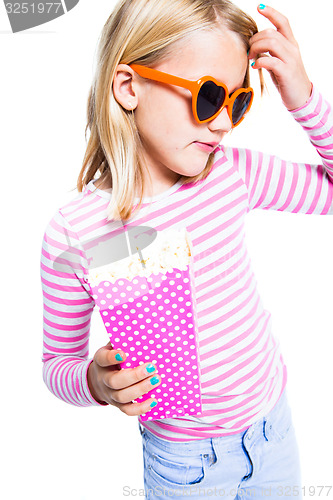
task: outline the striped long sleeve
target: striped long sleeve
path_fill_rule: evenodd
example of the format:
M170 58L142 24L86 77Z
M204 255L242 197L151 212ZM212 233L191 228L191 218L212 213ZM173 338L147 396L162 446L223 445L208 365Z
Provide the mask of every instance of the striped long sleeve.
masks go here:
M91 360L87 360L88 352L90 322L94 304L93 300L89 294L89 286L84 279L87 265L83 249L76 235L60 211L50 221L44 235L41 258L41 275L44 305L43 377L46 384L52 393L64 401L77 406L99 405L92 397L87 384L86 373Z
M276 156L246 149L230 148L224 150L226 154L238 169L247 187L249 202L248 211L257 208L308 214L333 214L333 208L333 139L333 117L330 104L325 100L314 86L310 99L306 105L299 109L291 112L297 122L301 124L322 160L322 164L309 164L286 161Z
M207 177L195 183L182 184L181 179L168 190L144 201L140 210L128 221L127 226L149 226L158 231L186 228L193 245L193 269L198 321L198 336L203 412L201 417L190 416L141 422L155 434L167 440L183 441L234 434L244 430L274 407L283 392L287 379L287 372L277 338L273 333L270 311L266 310L259 294L245 240L245 217L249 211L258 208L309 214L333 215L333 118L331 108L314 86L310 100L301 108L291 113L309 137L322 161L316 165L286 161L275 156L245 149L218 146L215 151L214 163ZM124 229L119 224L107 220L107 209L112 193L96 189L93 179L76 198L58 211L46 228L43 243L41 261L41 273L44 298L44 379L48 387L56 396L69 403L81 406L96 404L89 392L86 376L88 366L90 321L94 303L90 290L88 269L89 251L95 242L109 242Z

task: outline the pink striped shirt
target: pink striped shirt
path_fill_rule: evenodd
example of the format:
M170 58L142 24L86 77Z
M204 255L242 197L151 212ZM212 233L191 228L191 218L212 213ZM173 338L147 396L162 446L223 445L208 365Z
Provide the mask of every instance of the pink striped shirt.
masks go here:
M197 302L200 366L203 409L202 417L183 417L140 422L161 438L173 441L185 441L234 434L243 431L274 407L284 390L287 378L286 369L277 339L272 335L271 314L263 307L245 243L244 221L246 213L256 208L311 214L333 214L333 114L330 106L314 86L310 100L300 109L290 112L303 128L322 159L322 164L314 165L285 161L275 156L245 149L218 146L215 151L215 161L207 178L199 182L182 185L180 181L163 193L145 201L140 211L126 225L149 225L158 231L186 227L193 244L195 290ZM111 194L95 188L92 180L72 201L58 210L46 228L42 246L41 273L44 302L43 376L46 384L53 394L67 403L79 406L98 405L89 392L86 375L91 360L88 347L91 315L95 306L88 279L88 260L86 251L91 240L107 238L120 225L106 219L106 210Z

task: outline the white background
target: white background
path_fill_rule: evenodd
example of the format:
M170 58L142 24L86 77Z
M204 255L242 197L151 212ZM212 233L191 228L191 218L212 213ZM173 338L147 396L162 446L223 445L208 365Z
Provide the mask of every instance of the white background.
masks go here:
M1 447L6 466L1 486L6 492L2 497L7 500L20 498L58 500L122 499L126 484L138 497L143 487L143 469L141 443L136 417L128 417L113 407L76 408L60 401L48 391L42 380L42 298L39 271L41 245L45 227L59 207L74 197L76 182L85 151L86 102L93 73L98 36L115 2L111 0L83 0L68 14L44 25L12 35L3 2L0 7L1 188L2 279L1 284L2 323L1 358L2 430ZM333 337L332 320L333 246L332 217L256 210L247 216L247 242L264 305L272 314L273 332L280 340L289 375L289 397L300 448L304 487L316 486L333 484L332 461L332 360ZM318 163L319 157L300 128L284 108L274 87L266 73L270 94L261 101L258 92L253 110L244 123L234 131L227 143L266 151L290 160ZM329 101L333 104L332 25L333 6L331 1L275 0L274 7L288 16L299 44L309 76ZM90 347L91 355L108 341L96 310L93 316ZM261 30L270 25L256 10L257 1L238 0L237 4L255 18ZM257 71L252 70L254 87L258 89ZM328 495L325 489L320 498ZM318 488L314 497L319 498Z

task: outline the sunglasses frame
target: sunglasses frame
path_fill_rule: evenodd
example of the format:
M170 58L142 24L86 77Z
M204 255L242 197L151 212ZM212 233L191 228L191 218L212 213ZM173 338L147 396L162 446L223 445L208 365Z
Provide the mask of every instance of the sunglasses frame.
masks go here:
M227 86L221 82L210 76L204 76L196 81L184 79L152 68L136 64L130 64L129 66L142 77L159 82L173 85L188 89L192 95L192 110L195 120L200 124L211 121L226 107L233 128L239 125L243 120L246 114L249 110L251 108L254 96L254 92L251 87L238 89L229 96L229 92ZM225 92L225 100L217 112L210 117L204 120L199 119L196 108L198 95L203 84L208 81L212 81L214 84L223 88ZM242 118L234 125L232 118L232 109L235 101L240 93L251 93L251 100Z

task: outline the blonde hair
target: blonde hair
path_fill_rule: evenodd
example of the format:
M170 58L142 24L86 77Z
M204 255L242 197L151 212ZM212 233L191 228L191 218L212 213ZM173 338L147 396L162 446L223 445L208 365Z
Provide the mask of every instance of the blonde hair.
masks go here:
M120 0L106 22L100 35L95 76L89 92L87 107L87 122L85 133L90 129L90 135L77 184L79 193L99 172L99 183L112 186L112 195L107 211L108 220L128 220L141 208L145 186L145 172L150 174L143 160L140 136L136 127L133 113L123 108L115 99L112 89L113 80L118 63L129 64L135 63L149 66L168 56L174 43L200 29L216 29L222 25L239 35L248 51L249 40L258 30L254 20L228 0ZM199 181L207 177L213 165L214 156L211 154L203 171L195 177L180 177L183 184ZM132 212L137 187L141 188L140 200L134 212ZM243 86L249 86L249 64ZM261 93L264 87L262 73L259 69L260 75Z

